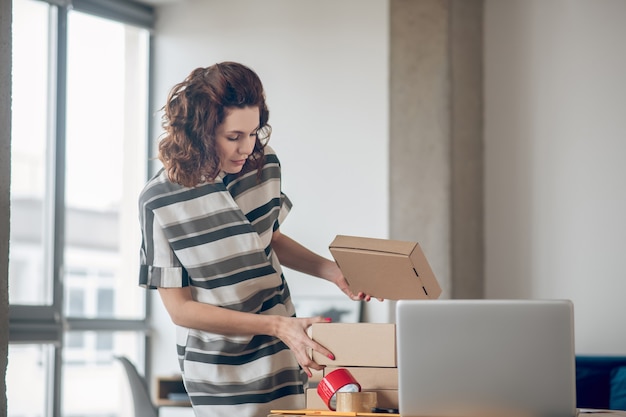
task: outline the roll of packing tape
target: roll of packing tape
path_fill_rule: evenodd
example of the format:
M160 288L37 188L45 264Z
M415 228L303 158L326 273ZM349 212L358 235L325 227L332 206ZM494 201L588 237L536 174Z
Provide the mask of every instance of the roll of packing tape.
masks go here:
M361 385L356 381L350 372L346 369L342 368L338 368L322 378L318 384L317 389L318 394L330 410L336 411L337 395L338 392L361 392Z
M377 393L372 391L364 391L360 392L336 392L336 411L341 412L370 412L377 407Z

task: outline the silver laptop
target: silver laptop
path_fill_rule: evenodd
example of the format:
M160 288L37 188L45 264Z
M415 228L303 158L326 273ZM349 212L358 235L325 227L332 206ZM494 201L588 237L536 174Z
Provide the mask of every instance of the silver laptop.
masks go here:
M568 300L400 300L396 306L396 328L399 381L399 410L402 417L473 415L557 417L572 417L577 414L576 405L574 333L573 304Z

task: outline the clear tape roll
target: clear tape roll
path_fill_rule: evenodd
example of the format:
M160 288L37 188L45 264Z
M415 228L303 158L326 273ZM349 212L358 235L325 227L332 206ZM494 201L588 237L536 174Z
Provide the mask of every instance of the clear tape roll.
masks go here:
M337 392L336 397L336 411L341 412L370 412L377 407L377 393L372 391L363 391L361 392Z

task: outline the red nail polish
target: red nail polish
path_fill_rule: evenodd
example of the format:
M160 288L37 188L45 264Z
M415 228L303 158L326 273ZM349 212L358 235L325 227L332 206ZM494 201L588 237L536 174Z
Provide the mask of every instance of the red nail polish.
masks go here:
M328 317L324 319L325 321L329 323L332 322L332 318Z
M329 354L328 357L329 359L334 360L335 360L335 356L333 354Z

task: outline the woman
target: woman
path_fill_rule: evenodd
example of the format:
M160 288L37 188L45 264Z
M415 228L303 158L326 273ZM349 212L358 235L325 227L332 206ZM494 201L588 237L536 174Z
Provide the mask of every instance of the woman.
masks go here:
M271 409L302 408L304 387L312 371L323 367L312 361L308 352L312 349L332 358L332 352L309 338L306 331L311 324L327 320L321 317L296 318L281 265L333 282L353 300L370 300L368 295L351 293L345 279L335 263L310 251L280 231L280 226L291 207L289 199L282 193L280 163L274 151L266 144L270 136L269 114L261 81L252 70L238 63L226 62L196 69L170 92L163 114L164 135L159 144L159 158L164 166L146 185L138 200L142 233L140 286L157 289L166 309L177 328L177 348L185 385L197 416L266 416Z

